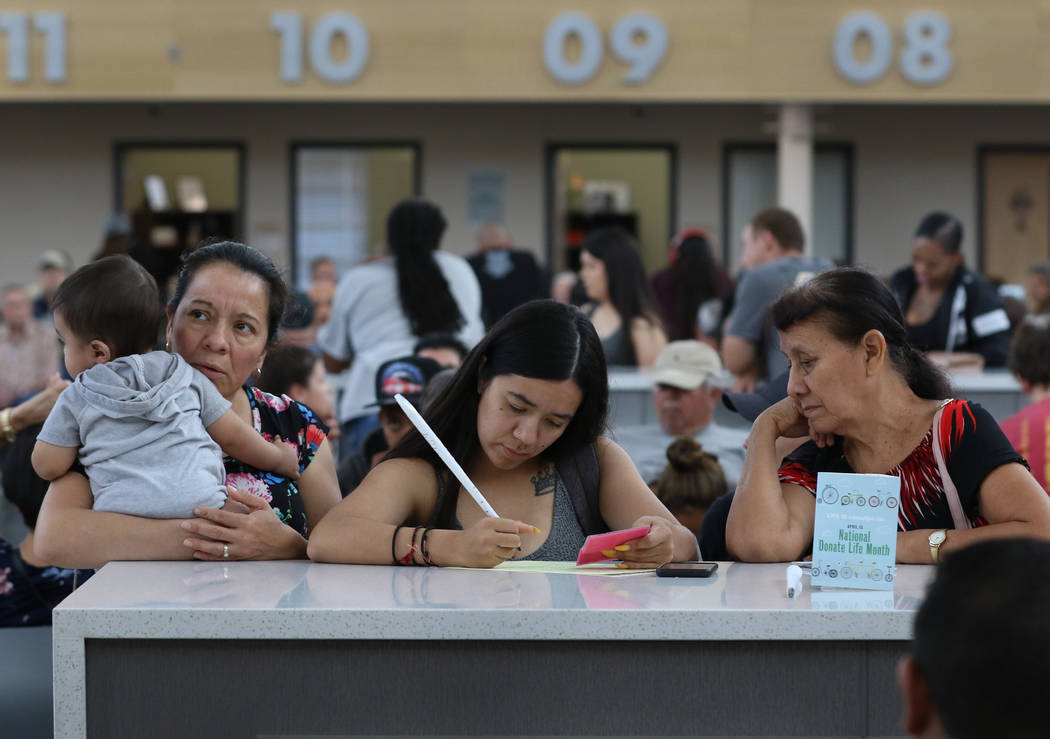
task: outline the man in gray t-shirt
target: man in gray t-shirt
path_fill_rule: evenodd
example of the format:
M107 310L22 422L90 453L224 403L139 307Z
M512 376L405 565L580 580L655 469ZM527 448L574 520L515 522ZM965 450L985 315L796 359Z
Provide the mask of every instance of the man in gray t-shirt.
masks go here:
M757 383L767 381L787 370L787 362L779 350L779 337L768 316L769 307L787 289L803 283L812 276L835 266L830 260L822 257L808 257L803 254L804 238L801 226L793 214L781 208L771 208L756 214L745 228L742 235L744 246L741 264L746 270L737 288L722 347L724 366L738 378L733 390L741 392L753 392Z

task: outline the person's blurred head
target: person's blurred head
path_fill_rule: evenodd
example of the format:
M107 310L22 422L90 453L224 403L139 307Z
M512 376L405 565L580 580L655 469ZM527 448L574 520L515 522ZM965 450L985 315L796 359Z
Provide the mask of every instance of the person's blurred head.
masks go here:
M963 228L961 222L952 215L941 212L932 212L924 217L917 228L914 236L912 261L917 283L936 289L946 288L963 262L961 247L963 236Z
M699 533L704 517L714 500L727 492L728 488L724 473L715 455L703 451L701 444L690 436L681 436L673 441L666 450L668 464L652 487L658 498L681 523L695 534Z
M321 421L332 428L335 420L334 391L328 381L323 362L316 354L304 347L282 343L268 351L260 373L255 383L259 389L277 396L285 395L309 407Z
M398 358L384 362L377 371L375 381L376 404L379 408L378 415L380 426L388 448L392 448L413 426L395 399L396 394L401 395L418 410L423 409L422 398L425 387L430 379L443 369L434 359L412 355Z
M658 355L652 369L653 399L660 425L666 434L677 436L697 433L710 424L721 392L717 384L724 380L722 364L716 351L708 345L695 340L682 340L669 343Z
M310 274L311 284L324 283L328 283L333 285L338 282L338 273L336 265L332 258L325 256L320 256L311 260L310 265Z
M163 322L163 310L158 289L152 276L139 264L129 257L119 255L104 258L84 265L63 281L55 295L52 305L55 327L63 344L64 359L67 371L73 376L97 364L132 354L148 352L154 348Z
M1026 281L1026 292L1029 310L1034 313L1050 313L1050 260L1044 260L1031 265L1028 269Z
M72 271L73 267L72 259L63 251L52 249L43 253L38 264L38 282L45 301L50 305L54 295L60 285Z
M1 298L0 303L0 315L2 315L4 325L17 332L22 331L32 318L32 304L27 289L20 285L11 284L4 287L0 293Z
M450 384L456 373L458 368L445 367L441 370L431 377L427 382L422 393L419 406L421 413L427 410L445 390Z
M443 367L457 369L461 364L468 351L465 345L452 334L447 332L431 332L419 338L414 348L413 353L419 356L428 357L438 362Z
M774 207L766 209L755 214L743 230L741 236L743 247L739 265L744 269L751 269L784 256L790 252L803 252L805 239L801 225L796 216L788 210Z
M626 325L635 317L642 317L654 320L651 295L636 239L623 229L614 227L597 230L587 235L581 246L581 262L580 277L589 299L593 301L610 303Z
M231 399L263 363L268 349L276 345L287 298L287 289L279 271L267 257L252 247L234 242L218 242L201 247L185 255L167 311L168 315L167 338L172 349L209 378L224 397Z
M513 239L505 227L501 224L493 222L489 222L482 225L478 231L477 238L478 249L482 251L490 249L508 249L514 246Z
M322 281L317 281L310 286L307 293L313 307L313 326L318 327L326 323L331 315L336 286L334 282Z
M785 293L770 307L771 318L780 335L781 349L788 358L790 366L787 391L815 431L830 433L839 429L843 421L852 421L888 371L897 373L917 397L928 399L950 398L950 388L943 373L909 343L901 309L886 284L860 267L840 267L817 275L804 284Z
M979 542L945 556L916 616L910 653L898 665L897 675L905 709L905 726L910 735L918 737L1025 739L1048 736L1047 707L1039 698L1050 662L1050 542L1031 539L995 539Z
M551 294L552 299L565 304L572 304L572 292L579 279L578 275L574 272L570 271L556 273L552 279Z
M1031 314L1021 321L1011 341L1007 364L1008 368L1016 375L1025 392L1029 393L1034 389L1050 390L1050 314Z

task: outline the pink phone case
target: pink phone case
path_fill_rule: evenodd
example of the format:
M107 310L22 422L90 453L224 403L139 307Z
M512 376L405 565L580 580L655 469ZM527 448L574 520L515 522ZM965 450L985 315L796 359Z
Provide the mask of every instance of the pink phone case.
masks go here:
M602 551L612 549L618 545L645 537L650 531L651 526L644 526L630 529L589 536L581 548L576 562L576 566L618 558L620 557L607 557Z

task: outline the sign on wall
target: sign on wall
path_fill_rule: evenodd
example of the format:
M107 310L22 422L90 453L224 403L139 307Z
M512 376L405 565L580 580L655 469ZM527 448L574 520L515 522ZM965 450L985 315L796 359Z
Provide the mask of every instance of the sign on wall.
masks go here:
M1039 0L1019 0L989 25L985 0L959 0L933 7L905 0L881 0L854 9L837 0L754 0L750 2L646 0L630 7L601 0L578 0L568 10L560 0L478 3L474 0L301 0L294 5L263 0L54 0L46 5L25 0L0 0L0 99L185 99L189 100L274 99L442 100L805 101L1050 101L1050 78L1031 72L1050 62L1050 23L1034 22L1050 14Z

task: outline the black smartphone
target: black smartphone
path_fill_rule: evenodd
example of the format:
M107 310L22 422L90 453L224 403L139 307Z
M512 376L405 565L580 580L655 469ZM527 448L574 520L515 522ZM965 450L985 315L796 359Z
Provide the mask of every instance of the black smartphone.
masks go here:
M693 577L706 578L711 576L718 569L718 562L700 562L692 561L690 562L671 562L665 563L656 568L656 572L657 576L664 577Z

